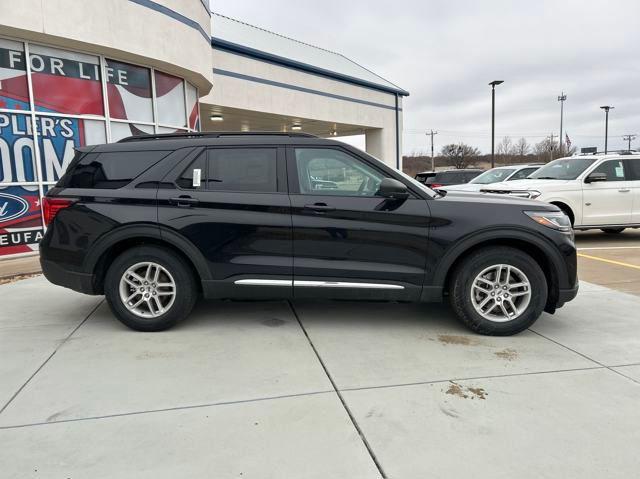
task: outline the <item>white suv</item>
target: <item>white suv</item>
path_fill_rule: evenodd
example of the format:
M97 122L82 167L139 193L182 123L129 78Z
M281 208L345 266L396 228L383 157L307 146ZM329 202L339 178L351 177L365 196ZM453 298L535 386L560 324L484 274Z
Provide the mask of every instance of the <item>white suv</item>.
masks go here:
M473 191L478 192L485 188L489 184L497 183L505 181L514 181L526 178L535 171L540 168L541 164L522 164L524 165L502 166L493 168L484 172L467 183L447 186L444 186L438 189L449 191Z
M574 156L555 160L540 168L526 179L517 181L497 183L483 188L481 192L507 194L540 200L557 205L569 216L575 229L601 229L608 233L618 233L629 227L640 228L640 153L627 152L604 155Z

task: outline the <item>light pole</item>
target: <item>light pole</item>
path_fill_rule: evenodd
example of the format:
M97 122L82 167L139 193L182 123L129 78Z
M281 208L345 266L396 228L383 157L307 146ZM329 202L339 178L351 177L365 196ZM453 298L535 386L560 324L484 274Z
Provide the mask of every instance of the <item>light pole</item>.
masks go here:
M614 107L608 105L599 107L605 111L605 154L607 154L608 150L608 118L610 109L614 109Z
M492 86L492 123L491 146L491 167L494 168L495 166L495 154L494 150L495 146L495 86L502 84L505 81L497 80L489 83L490 86Z
M563 105L567 98L563 91L559 97L558 95L558 100L561 104L560 126L559 148L559 153L562 157L563 147Z

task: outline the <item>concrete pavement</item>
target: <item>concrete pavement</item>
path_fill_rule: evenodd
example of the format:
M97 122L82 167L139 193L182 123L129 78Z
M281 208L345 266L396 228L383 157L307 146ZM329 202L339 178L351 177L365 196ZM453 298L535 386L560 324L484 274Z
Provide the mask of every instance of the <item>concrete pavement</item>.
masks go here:
M241 303L201 302L190 319L169 332L150 334L129 331L114 319L100 297L88 297L50 285L41 277L0 286L0 409L0 478L57 477L321 478L512 477L634 477L640 465L636 448L640 440L640 356L639 297L584 283L578 299L551 316L545 315L530 330L509 339L474 336L458 324L446 306L365 303L265 302Z

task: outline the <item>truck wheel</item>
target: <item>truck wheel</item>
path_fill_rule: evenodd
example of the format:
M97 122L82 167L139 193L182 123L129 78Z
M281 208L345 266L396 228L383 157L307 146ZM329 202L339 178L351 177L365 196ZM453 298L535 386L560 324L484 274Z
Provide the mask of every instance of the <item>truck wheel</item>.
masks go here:
M450 285L450 302L459 319L468 327L479 334L501 336L512 335L525 330L535 322L541 314L546 304L548 292L547 282L544 273L533 258L520 250L509 247L486 247L470 254L455 268Z
M166 330L189 315L197 299L198 291L194 276L185 261L170 250L155 246L140 246L128 250L117 257L108 270L105 280L105 295L110 308L119 321L134 330L150 332Z
M600 230L604 232L604 233L611 234L618 234L624 231L626 229L623 227L619 227L617 228L604 228Z

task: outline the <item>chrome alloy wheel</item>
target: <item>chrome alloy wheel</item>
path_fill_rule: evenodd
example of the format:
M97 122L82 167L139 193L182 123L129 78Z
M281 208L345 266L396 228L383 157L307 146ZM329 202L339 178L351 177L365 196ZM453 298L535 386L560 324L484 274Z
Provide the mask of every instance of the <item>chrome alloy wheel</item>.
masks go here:
M476 312L486 319L495 322L505 322L517 319L527 308L531 299L531 284L526 275L519 269L513 266L504 264L497 264L489 267L480 272L473 281L471 288L471 300Z
M156 318L169 310L175 301L176 293L176 287L174 279L167 269L155 262L140 262L128 268L123 274L120 280L119 287L120 298L123 304L131 313L143 318Z

